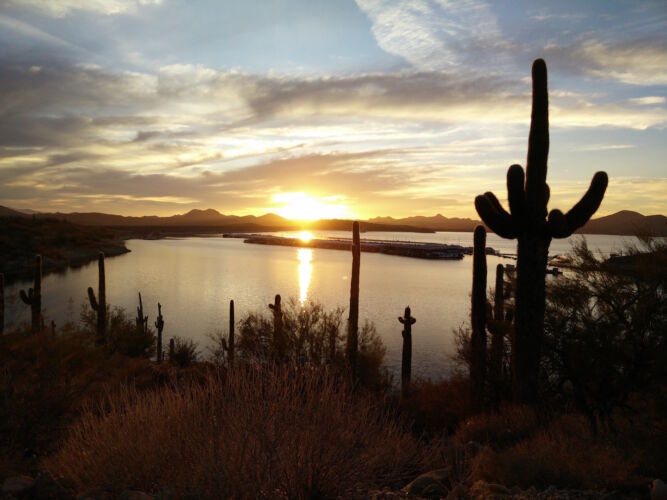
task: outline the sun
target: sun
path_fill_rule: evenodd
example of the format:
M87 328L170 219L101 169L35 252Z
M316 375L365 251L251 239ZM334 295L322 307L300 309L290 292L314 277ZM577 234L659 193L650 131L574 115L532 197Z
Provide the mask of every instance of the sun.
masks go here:
M307 243L313 238L311 231L301 230L297 236L302 242Z
M322 197L318 198L302 192L288 192L273 195L272 200L277 207L273 209L278 215L286 218L307 221L311 221L323 219L343 219L354 218L350 212L346 204L342 203L342 197L338 196Z

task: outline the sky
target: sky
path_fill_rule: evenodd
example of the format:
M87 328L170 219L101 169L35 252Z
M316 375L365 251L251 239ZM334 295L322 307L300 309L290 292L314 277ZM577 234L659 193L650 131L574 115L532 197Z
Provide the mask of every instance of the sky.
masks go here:
M506 200L505 173L511 163L525 164L530 114L530 70L533 59L543 56L549 69L551 146L549 160L550 208L569 209L584 193L595 171L606 170L611 180L598 216L626 209L648 214L667 214L667 1L639 1L317 0L0 0L0 204L17 209L70 212L92 211L130 215L170 215L204 207L239 215L273 212L296 218L436 215L476 218L474 196L489 190Z

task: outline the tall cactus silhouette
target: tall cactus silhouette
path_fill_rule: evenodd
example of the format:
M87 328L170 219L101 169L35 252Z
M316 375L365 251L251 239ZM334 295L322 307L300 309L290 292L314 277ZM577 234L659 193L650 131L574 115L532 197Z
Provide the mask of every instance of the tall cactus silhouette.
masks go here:
M145 333L148 327L147 323L148 319L148 316L144 316L142 299L140 291L138 293L139 305L137 308L137 318L135 319L136 323L137 331L140 334Z
M228 359L229 366L233 366L234 361L235 333L235 319L234 304L234 300L230 300L229 309L229 333L227 349Z
M106 313L106 297L104 252L99 252L98 259L98 300L96 300L95 294L91 286L87 290L89 300L91 307L97 314L97 343L102 344L106 342L106 326L107 322Z
M514 398L518 401L530 403L537 401L540 359L544 322L545 298L545 275L549 245L552 238L565 238L584 225L597 210L603 198L608 182L606 172L596 172L588 190L577 204L565 214L556 209L547 214L547 208L550 192L546 179L549 144L547 70L544 60L538 59L533 62L532 72L533 88L531 121L525 177L520 165L512 165L507 172L507 188L510 213L503 208L494 194L489 192L475 198L475 208L486 225L502 238L518 239L517 260L517 277L514 343L512 353Z
M411 366L412 344L412 336L411 331L412 325L416 322L415 318L411 316L411 310L409 306L405 308L404 317L399 317L398 320L404 327L402 333L403 340L402 355L402 368L401 375L402 389L404 393L408 393L411 379Z
M494 300L493 305L486 303L486 318L487 328L491 335L491 346L489 360L488 378L490 383L492 404L497 407L500 402L500 395L502 387L502 367L504 348L504 339L509 333L511 326L511 322L505 317L504 294L504 268L502 264L498 264L496 270Z
M0 335L4 334L4 274L0 272Z
M348 325L347 340L346 348L348 361L352 370L352 374L356 373L356 369L358 352L358 331L359 309L359 285L360 263L360 243L359 224L357 220L353 224L352 259L352 272L350 290L350 299Z
M162 343L162 334L164 326L164 320L161 311L161 305L158 301L158 315L155 322L155 326L157 331L157 354L156 359L158 363L163 360Z
M27 293L23 290L20 291L20 297L23 302L31 307L31 327L32 333L39 333L41 329L41 292L42 270L42 259L41 255L36 255L33 274L33 287L28 289Z
M286 345L286 341L283 330L283 315L281 303L281 298L280 294L276 294L274 298L274 303L268 305L273 315L273 325L274 331L273 333L274 337L273 341L275 354L281 361L285 356L287 347Z
M482 225L475 227L474 236L473 259L473 276L471 306L471 323L472 327L471 344L470 374L471 382L471 402L474 410L479 411L483 408L484 402L486 367L486 328L485 324L486 316L486 286L487 276L486 253L486 230Z

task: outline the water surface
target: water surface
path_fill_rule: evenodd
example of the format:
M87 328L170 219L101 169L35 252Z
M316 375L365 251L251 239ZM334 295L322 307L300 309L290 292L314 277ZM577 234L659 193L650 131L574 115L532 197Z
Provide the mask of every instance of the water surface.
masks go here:
M329 308L348 306L351 268L351 254L343 251L245 244L239 239L214 237L155 240L131 240L126 243L132 253L106 259L107 300L111 305L125 308L132 317L136 316L137 294L141 290L145 311L152 326L157 312L157 302L161 301L165 323L164 338L176 335L196 340L205 354L209 343L207 335L217 330L227 333L229 300L234 299L237 319L254 310L268 313L268 306L276 293L300 301L317 300ZM467 322L469 314L472 260L468 255L461 261L433 261L362 252L360 280L360 321L367 319L374 322L387 348L386 365L396 374L400 369L402 325L396 320L408 304L417 320L413 328L413 373L418 376L443 377L452 372L454 345L453 329ZM52 317L58 325L69 319L78 319L81 304L87 301L87 286L97 289L97 262L79 268L46 276L43 281L43 306L47 324ZM472 233L364 233L361 238L396 240L425 241L472 246ZM29 321L29 308L20 302L17 291L31 284L23 282L9 285L6 291L7 327ZM614 236L592 235L586 237L590 247L608 253L622 250L625 242L632 242L635 238ZM486 244L506 254L515 252L516 242L489 234ZM579 235L565 240L553 240L549 255L566 253ZM496 263L514 263L510 260L488 255L488 286L494 286ZM350 232L312 232L315 237L350 237Z

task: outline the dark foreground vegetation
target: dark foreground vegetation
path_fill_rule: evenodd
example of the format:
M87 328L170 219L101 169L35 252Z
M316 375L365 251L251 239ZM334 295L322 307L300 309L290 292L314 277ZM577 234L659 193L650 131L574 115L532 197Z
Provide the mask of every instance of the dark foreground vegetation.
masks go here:
M169 318L157 317L152 330L140 299L136 320L106 304L104 254L100 254L97 294L91 286L79 324L49 325L41 310L42 257L34 258L33 287L21 292L22 301L31 308L31 326L0 336L0 439L0 477L4 477L3 494L37 498L275 498L649 498L663 498L667 471L667 299L667 241L643 237L643 249L628 249L621 258L602 260L581 243L573 252L573 266L564 274L546 282L546 258L551 237L566 237L587 221L600 204L607 184L606 174L596 174L588 192L569 212L547 211L546 161L548 146L546 67L539 59L533 67L534 97L527 170L512 165L508 173L509 213L490 192L478 197L476 205L485 221L503 237L519 239L516 275L498 266L494 293L487 297L485 228L475 228L470 327L458 331L460 373L443 382L411 380L412 331L420 325L407 307L402 317L404 348L400 391L382 369L384 348L372 324L359 325L360 224L353 223L351 288L347 322L343 325L343 310L328 311L318 304L283 303L279 294L266 310L235 321L232 300L228 333L216 332L211 356L203 360L196 344L167 333Z

